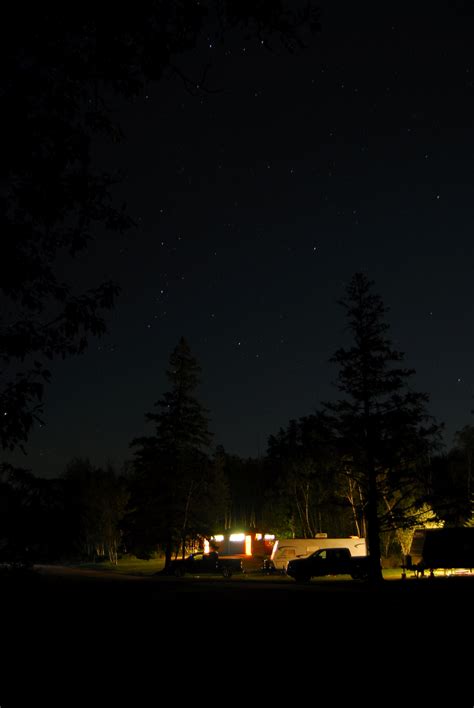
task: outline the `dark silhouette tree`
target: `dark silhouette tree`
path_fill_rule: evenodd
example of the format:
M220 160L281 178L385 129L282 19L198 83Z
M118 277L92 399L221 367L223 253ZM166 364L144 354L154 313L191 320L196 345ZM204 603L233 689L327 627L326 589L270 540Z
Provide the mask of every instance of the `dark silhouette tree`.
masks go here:
M473 487L472 481L473 475L474 445L474 425L467 425L455 433L455 445L461 452L464 455L466 464L466 494L468 502L470 502L472 497Z
M273 496L272 503L275 509L286 510L287 518L286 522L287 532L294 536L312 539L316 533L328 530L332 525L330 519L332 512L331 505L335 495L334 472L333 468L334 456L331 442L328 438L325 422L320 415L312 415L295 420L291 420L286 429L281 429L276 436L270 436L268 443L267 464L273 471L274 488L268 497ZM285 503L275 504L275 494ZM280 529L284 519L280 517Z
M63 480L39 478L27 470L15 468L5 464L0 470L0 562L26 563L55 561L70 555L72 545L67 529L65 510L65 497Z
M430 476L431 495L429 500L438 518L442 519L447 526L455 527L463 525L471 512L471 500L467 493L469 482L469 451L460 445L459 434L455 435L455 440L458 444L449 450L447 454L434 456L431 463ZM466 445L469 439L465 440Z
M166 558L165 571L174 553L180 548L184 554L186 542L189 537L211 533L213 524L220 514L224 516L227 499L222 478L218 479L209 457L209 449L212 437L209 431L207 412L194 395L200 380L200 368L185 339L181 338L170 357L167 375L172 389L154 404L159 412L146 414L147 421L155 424L155 435L134 439L130 445L135 448L134 477L132 484L132 511L130 515L130 536L132 545L143 553L160 546L164 549ZM212 494L216 487L221 490L220 500Z
M263 0L253 3L230 0L172 0L146 0L132 7L103 5L86 1L62 6L48 1L39 5L8 4L2 14L2 63L5 78L0 89L3 128L0 135L0 307L0 445L8 451L23 446L32 427L41 416L44 385L50 378L48 360L83 352L89 336L105 333L105 312L113 306L119 290L113 281L74 288L71 278L66 277L69 258L85 251L98 230L123 231L132 225L123 205L114 205L111 188L119 177L96 164L96 141L118 142L123 135L111 109L117 106L116 98L134 98L142 93L147 81L160 79L164 74L174 74L195 92L205 90L206 65L196 77L186 75L178 58L196 46L202 34L211 35L219 43L235 31L268 44L275 38L293 51L302 45L302 35L319 27L312 5L297 10L284 0Z
M343 461L330 428L324 415L318 412L290 422L286 429L281 429L277 435L269 438L266 463L273 485L267 489L266 515L268 520L273 519L270 527L278 529L285 535L313 538L316 533L324 532L341 537L355 532L353 515L350 511L349 496L344 485L344 476L339 474L343 468Z
M65 503L68 514L68 524L76 551L83 557L93 561L108 558L112 563L117 564L119 547L121 542L121 523L124 516L129 496L125 479L117 474L110 464L104 469L95 467L86 459L76 458L68 464L62 477L65 487Z
M252 528L261 529L265 481L264 476L264 465L262 460L253 458L243 458L236 455L227 453L222 446L217 446L213 462L222 469L222 473L227 481L229 492L229 502L225 517L224 530L241 529L248 530Z
M351 472L364 496L370 563L370 578L375 581L382 579L380 560L381 552L380 539L381 517L387 518L387 501L389 500L388 518L393 525L409 523L407 502L417 498L427 459L439 440L440 430L425 410L429 395L415 392L408 387L408 381L415 372L400 365L405 355L393 349L384 317L388 311L379 295L372 292L373 283L364 274L356 273L347 287L346 296L340 303L346 312L349 331L353 339L352 347L339 349L330 360L339 367L337 387L343 396L338 402L326 404L328 419L335 436L351 462Z
M5 465L0 471L0 563L8 563L13 567L29 563L32 558L31 551L38 545L38 529L35 523L37 516L35 509L39 484L28 470L16 470L14 475L12 469Z

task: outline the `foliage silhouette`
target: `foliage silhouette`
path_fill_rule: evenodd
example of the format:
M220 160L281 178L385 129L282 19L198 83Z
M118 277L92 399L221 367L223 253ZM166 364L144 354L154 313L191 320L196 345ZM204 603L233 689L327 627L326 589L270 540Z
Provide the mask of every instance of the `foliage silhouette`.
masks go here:
M213 525L224 515L227 502L227 485L219 466L211 464L209 450L212 437L208 427L207 412L195 397L195 391L200 381L200 368L185 339L181 338L170 357L170 364L167 375L172 387L155 403L158 413L146 413L146 419L155 425L155 435L134 439L130 445L135 448L134 473L132 480L132 496L129 520L129 543L137 554L148 555L159 547L164 548L166 560L165 571L173 556L180 549L184 555L187 540L200 535L210 535L214 530Z
M141 95L148 81L160 79L165 74L177 74L189 89L206 90L204 66L200 80L187 76L178 59L198 45L200 36L212 35L218 43L234 32L270 45L275 39L292 51L303 45L303 37L320 27L312 2L296 4L282 0L239 2L232 0L172 0L146 0L133 6L108 6L86 0L65 6L50 2L28 6L27 13L22 3L4 6L2 42L4 77L1 90L2 102L0 221L0 290L2 309L0 324L0 443L4 450L22 449L35 422L41 422L44 388L50 377L48 360L84 352L89 337L104 334L106 327L105 312L114 306L120 288L113 281L75 288L66 275L69 259L86 250L98 231L122 232L134 225L124 205L113 204L112 187L121 175L108 173L95 163L97 140L116 142L123 136L111 109L116 97L130 99Z
M404 356L401 352L394 350L388 332L385 316L388 311L379 295L373 292L373 283L364 274L356 273L347 288L345 297L340 303L346 312L348 326L353 342L351 347L338 349L331 360L339 369L336 385L342 396L337 402L325 404L329 424L340 446L350 459L351 473L363 493L369 550L371 558L370 576L373 581L382 580L380 561L380 542L381 518L388 518L393 525L410 524L409 511L423 491L424 475L430 455L439 443L440 429L426 411L429 395L411 390L407 384L415 370L401 367Z

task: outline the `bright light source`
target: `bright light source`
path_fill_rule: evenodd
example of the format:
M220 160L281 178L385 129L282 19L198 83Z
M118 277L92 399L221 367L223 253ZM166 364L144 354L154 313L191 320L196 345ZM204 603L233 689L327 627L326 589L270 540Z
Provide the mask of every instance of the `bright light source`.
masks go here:
M265 534L264 537L265 540L273 540L275 539L275 535L273 534Z
M204 552L205 554L209 553L210 547L209 540L205 539L204 540Z
M252 539L251 535L246 535L245 538L245 554L251 556L252 554Z
M216 535L211 538L217 542L221 542L224 541L224 535Z
M236 534L231 534L229 540L232 542L243 542L245 539L245 534L243 533L234 533Z
M257 532L255 537L257 541L263 540L262 539L262 534Z

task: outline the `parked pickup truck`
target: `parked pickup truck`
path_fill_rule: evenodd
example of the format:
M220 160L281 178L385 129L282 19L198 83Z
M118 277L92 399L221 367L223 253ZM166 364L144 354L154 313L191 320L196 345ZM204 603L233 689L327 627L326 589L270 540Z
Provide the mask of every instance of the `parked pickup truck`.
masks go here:
M329 548L327 549L320 549L308 556L290 561L287 568L287 574L294 578L298 582L305 582L309 581L311 577L342 574L349 574L355 579L364 579L368 577L368 566L369 560L368 556L352 556L348 548Z
M217 551L206 554L199 552L191 555L184 559L176 559L171 562L170 572L176 576L181 577L186 573L197 575L204 574L221 574L225 577L229 578L235 573L242 572L242 560L234 558L219 558Z

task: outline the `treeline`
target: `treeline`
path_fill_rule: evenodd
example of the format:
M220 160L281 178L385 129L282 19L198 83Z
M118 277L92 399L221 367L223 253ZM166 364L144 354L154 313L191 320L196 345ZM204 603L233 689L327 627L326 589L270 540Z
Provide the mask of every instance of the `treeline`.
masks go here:
M0 561L16 563L80 559L87 560L107 559L116 562L122 549L122 531L121 527L129 497L127 480L111 467L104 469L94 467L87 459L74 459L58 479L42 479L29 472L3 465L0 486L0 497L2 505L0 520Z
M133 456L121 470L95 468L88 460L73 460L58 480L39 479L29 472L2 466L0 552L7 559L29 554L37 560L53 560L69 558L108 559L116 563L120 553L132 553L144 559L161 550L167 561L201 539L224 529L253 528L283 536L311 537L322 531L334 536L355 535L367 537L373 558L407 552L414 527L424 523L460 525L472 520L472 464L474 449L474 426L468 425L457 433L453 449L444 453L441 443L441 428L426 412L427 395L414 392L407 383L414 372L402 366L403 355L392 348L385 319L386 309L367 277L356 273L342 301L353 338L352 347L336 351L332 361L338 366L339 400L322 404L319 411L291 422L270 437L264 459L242 459L213 444L208 414L195 395L202 371L183 337L171 354L167 374L170 386L145 417L154 430L151 435L130 441ZM372 572L377 577L378 560Z
M4 468L0 486L0 561L31 559L36 562L75 560L109 560L115 563L121 554L128 552L144 557L163 550L157 531L160 509L154 507L153 498L132 507L131 494L135 487L135 473L130 463L123 470L94 467L86 458L72 461L59 479L41 479L28 471ZM245 459L218 448L210 460L221 480L220 497L215 506L213 496L205 497L198 514L194 514L196 535L201 537L224 529L253 528L274 533L278 536L310 537L319 532L326 532L331 536L366 535L363 516L358 517L355 502L358 495L346 470L334 467L323 469L299 435L311 425L311 417L292 422L271 440L265 459ZM472 518L470 487L470 468L474 447L474 426L466 426L462 432L470 435L470 448L461 441L448 452L434 457L427 472L427 485L423 503L419 507L419 520L421 524L434 518L448 525L463 525ZM387 513L382 537L382 557L401 553L406 529L393 527Z

